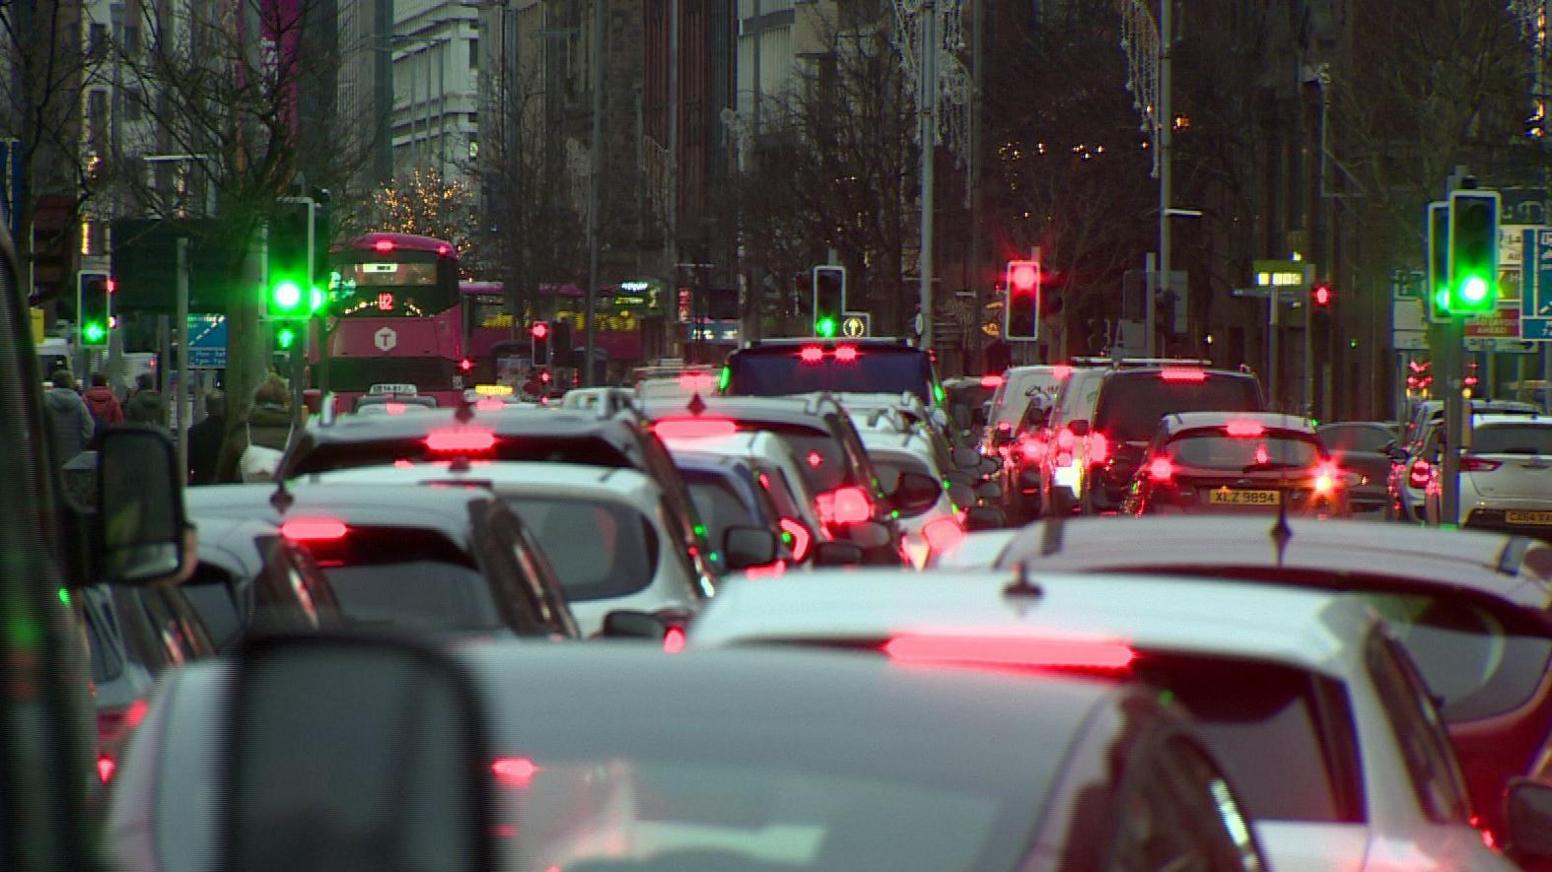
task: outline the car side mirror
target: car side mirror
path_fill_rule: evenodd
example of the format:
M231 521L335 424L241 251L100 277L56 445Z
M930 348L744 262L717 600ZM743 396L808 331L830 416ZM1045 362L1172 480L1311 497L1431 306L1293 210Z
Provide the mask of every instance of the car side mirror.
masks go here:
M924 473L907 471L901 473L891 498L894 508L907 517L922 513L937 503L943 492L942 484L936 479Z
M883 524L875 521L871 521L848 525L845 529L848 541L852 544L864 549L879 548L890 544L890 529Z
M978 451L968 447L954 448L952 459L955 466L967 469L975 469L980 463L983 457Z
M1007 525L1006 516L1002 510L994 507L984 506L979 506L968 509L965 520L965 528L968 532L972 532L1002 528Z
M863 549L857 545L849 542L829 541L819 543L815 548L813 559L813 566L821 567L853 566L862 564L864 559Z
M121 584L147 584L179 575L193 558L185 549L186 519L181 482L173 444L167 436L152 427L118 426L104 431L98 454L97 485L98 526L101 545L101 580Z
M995 482L984 482L975 488L974 494L978 499L990 501L999 500L1004 496L1003 488Z
M494 760L474 679L460 664L424 643L363 637L276 636L250 642L236 663L235 685L224 712L225 783L221 792L225 827L218 855L232 872L254 872L401 867L412 858L437 857L437 869L475 872L495 867L492 771Z
M1086 420L1074 420L1067 427L1074 437L1081 438L1087 436L1090 431L1090 423Z
M660 641L664 638L669 624L659 615L643 611L622 609L608 612L603 619L600 635L606 638L621 638Z
M948 493L951 499L957 506L964 507L973 506L976 502L976 491L967 485L953 482L948 489Z
M1510 855L1517 859L1552 859L1552 785L1526 778L1517 778L1510 781L1506 798Z
M1408 453L1404 448L1393 445L1387 449L1386 453L1392 461L1398 462L1403 462L1408 458Z
M770 564L776 560L778 545L777 536L768 529L743 526L734 526L726 529L723 539L723 552L726 565L732 569L739 569Z

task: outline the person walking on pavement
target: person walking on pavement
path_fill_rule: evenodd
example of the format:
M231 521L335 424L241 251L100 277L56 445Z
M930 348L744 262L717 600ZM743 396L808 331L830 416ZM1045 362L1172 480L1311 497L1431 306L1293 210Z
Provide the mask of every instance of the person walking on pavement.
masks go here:
M83 398L94 422L94 432L91 438L90 447L95 448L100 440L102 432L108 427L125 422L123 408L108 384L107 376L101 372L95 372L91 377L91 387L84 392Z
M252 407L246 422L248 445L238 462L243 482L271 481L277 473L291 434L290 392L284 380L272 373L255 391Z
M188 462L190 467L189 484L210 484L217 482L217 469L220 452L224 442L226 423L226 403L224 395L219 392L213 392L206 396L207 416L200 422L189 428Z
M86 449L93 436L95 427L90 411L76 390L74 379L68 371L61 369L51 375L52 388L44 396L51 432L54 463L62 465Z
M150 425L166 430L167 410L166 404L161 394L154 390L140 390L129 399L124 408L125 422Z

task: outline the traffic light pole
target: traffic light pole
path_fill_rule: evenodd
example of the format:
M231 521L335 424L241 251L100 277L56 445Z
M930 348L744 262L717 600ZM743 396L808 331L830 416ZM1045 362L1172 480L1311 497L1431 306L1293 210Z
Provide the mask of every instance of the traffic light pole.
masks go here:
M190 289L189 282L188 237L178 237L176 244L176 321L174 328L177 344L177 389L173 398L177 432L177 454L180 483L187 485L189 415L184 402L189 393L190 380L189 375L188 322Z
M1441 508L1440 523L1452 527L1458 524L1460 508L1459 495L1460 450L1465 432L1465 411L1463 367L1464 320L1457 316L1449 319L1442 327L1444 338L1443 371L1440 375L1445 386L1445 437L1442 441L1441 488Z
M1314 397L1315 378L1314 373L1314 344L1313 337L1315 301L1310 293L1306 293L1303 301L1304 315L1303 360L1303 399L1305 416L1310 417L1315 414ZM1305 271L1306 287L1311 287L1314 270L1313 264L1306 264Z

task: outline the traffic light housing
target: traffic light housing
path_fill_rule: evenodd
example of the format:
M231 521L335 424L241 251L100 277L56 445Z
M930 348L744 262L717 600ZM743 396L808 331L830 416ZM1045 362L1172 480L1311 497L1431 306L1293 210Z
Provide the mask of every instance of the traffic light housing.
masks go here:
M309 318L323 309L326 303L326 293L316 280L318 270L323 266L317 248L320 236L326 236L317 225L318 211L314 202L280 202L268 223L267 248L267 287L265 291L266 316L273 320L297 320Z
M1451 193L1449 203L1449 274L1447 307L1451 315L1468 315L1494 311L1496 306L1498 273L1500 196L1496 191L1459 190Z
M550 323L543 321L537 321L532 323L529 330L532 346L532 362L534 366L548 366L550 358L552 331Z
M92 272L80 272L78 278L77 322L80 346L86 347L104 347L108 345L112 324L112 296L116 288L113 278L106 273Z
M1006 275L1007 297L1004 316L1004 338L1033 340L1038 338L1041 275L1039 261L1030 260L1013 260L1007 262Z
M814 266L812 274L813 292L813 313L814 335L832 339L838 335L846 303L846 267L832 265Z
M1436 201L1429 204L1427 211L1428 237L1428 268L1427 285L1423 295L1428 323L1444 323L1449 321L1449 225L1450 205L1448 201Z

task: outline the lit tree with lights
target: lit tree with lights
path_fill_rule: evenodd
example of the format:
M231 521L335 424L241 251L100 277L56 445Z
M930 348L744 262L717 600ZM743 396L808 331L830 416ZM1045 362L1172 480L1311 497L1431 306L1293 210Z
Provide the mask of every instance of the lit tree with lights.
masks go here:
M451 242L458 251L462 270L467 277L478 271L480 261L477 247L478 233L474 191L460 179L446 179L434 168L414 169L408 177L384 184L372 197L373 210L376 214L375 230L423 235Z

